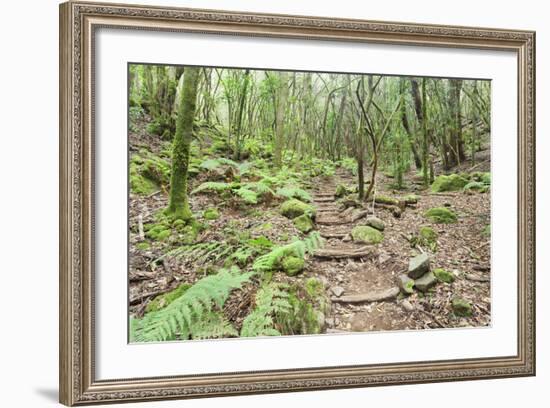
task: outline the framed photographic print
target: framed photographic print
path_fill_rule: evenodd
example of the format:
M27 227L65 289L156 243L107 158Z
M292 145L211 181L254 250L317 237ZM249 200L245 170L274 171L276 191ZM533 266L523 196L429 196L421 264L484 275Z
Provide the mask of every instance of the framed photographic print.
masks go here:
M121 402L535 375L535 94L535 33L530 31L428 25L68 1L60 6L60 401L67 405Z

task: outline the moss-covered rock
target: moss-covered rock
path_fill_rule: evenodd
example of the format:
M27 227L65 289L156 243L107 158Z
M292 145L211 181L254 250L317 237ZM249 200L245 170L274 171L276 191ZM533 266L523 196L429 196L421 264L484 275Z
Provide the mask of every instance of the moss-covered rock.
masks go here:
M482 182L483 184L490 185L491 183L491 173L489 172L475 172L471 173L471 180L479 182Z
M336 188L335 193L335 197L342 198L346 196L355 192L355 190L343 184L339 184Z
M487 225L483 228L482 233L484 235L490 237L491 235L491 225Z
M472 315L473 313L472 307L470 303L466 300L462 298L458 297L454 297L452 301L452 309L455 315L461 317L467 317Z
M209 220L214 220L218 219L220 215L218 209L216 208L209 208L204 211L203 214L204 219Z
M141 150L139 154L133 155L130 161L130 191L135 194L140 194L147 195L152 193L157 190L162 186L168 186L170 177L170 166L168 161L145 150Z
M185 283L178 286L178 287L171 291L156 297L148 304L145 309L146 313L155 312L166 307L175 300L182 296L191 286L191 285Z
M414 293L414 287L415 281L406 275L405 274L401 275L400 274L398 281L398 285L402 293L406 295L409 295Z
M426 292L431 288L437 283L437 280L433 272L429 271L419 278L415 280L415 287L419 290L423 292Z
M314 217L316 212L314 207L299 200L295 199L291 199L284 202L281 206L280 210L282 215L286 216L285 217L293 219L302 215L305 214L311 217Z
M435 193L453 191L458 191L465 187L464 186L468 184L468 180L465 178L457 174L452 174L447 176L443 175L438 176L434 181L431 187L431 191Z
M403 201L407 204L417 204L421 197L415 194L409 194L403 197Z
M163 241L171 235L171 229L166 224L160 223L158 224L148 224L144 226L145 232L145 236L153 240L158 241Z
M382 233L376 229L365 225L360 225L362 226L357 226L352 229L351 235L354 241L369 244L377 244L381 242L384 237Z
M446 283L452 283L455 279L455 277L453 273L446 270L442 268L437 268L433 270L433 272L436 278L440 281Z
M311 231L313 228L313 223L309 216L305 214L302 215L293 219L293 223L296 228L303 233L307 233Z
M301 258L294 256L287 256L282 259L281 264L282 270L289 276L294 276L303 271L305 265L305 261Z
M383 221L377 217L371 216L366 219L366 225L367 225L380 231L382 231L385 229L385 225Z
M475 181L471 181L473 182L470 182L464 186L463 191L468 192L475 192L484 193L488 191L490 187L482 182Z
M457 215L451 210L447 208L443 207L435 207L425 212L424 216L430 220L435 223L439 223L448 224L457 222Z

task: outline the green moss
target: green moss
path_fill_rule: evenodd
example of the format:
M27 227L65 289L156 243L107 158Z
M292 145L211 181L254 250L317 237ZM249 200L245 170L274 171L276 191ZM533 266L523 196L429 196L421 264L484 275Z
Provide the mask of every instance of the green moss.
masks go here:
M415 204L420 200L420 196L414 194L410 194L403 197L403 201L407 204Z
M136 244L136 248L139 250L146 250L150 248L150 244L148 242L144 241L145 242L140 242Z
M471 173L471 179L474 181L480 182L484 184L489 185L491 184L491 173L489 172L475 172Z
M412 237L410 241L412 247L415 247L417 245L428 248L433 252L437 251L437 243L438 233L428 226L421 226L417 234Z
M164 308L184 294L191 286L191 285L185 283L180 285L175 289L171 291L156 297L149 303L145 309L146 313L155 312L159 310Z
M467 183L468 185L468 180L464 178L457 174L452 174L447 176L445 175L441 175L436 178L431 187L431 191L435 193L439 192L458 191L462 189Z
M447 208L443 207L435 207L425 212L425 217L429 219L435 223L441 223L448 224L457 222L457 215L452 211Z
M463 191L467 192L471 192L475 191L480 193L484 193L488 191L489 188L490 187L482 182L475 181L471 181L473 182L469 182L465 187L464 185Z
M305 214L311 217L315 216L315 209L314 207L296 199L291 199L284 202L281 206L280 210L282 215L286 216L285 217L293 219L302 215Z
M455 315L461 317L468 317L472 315L473 313L471 303L466 300L462 298L456 297L452 299L452 309Z
M154 224L151 226L146 227L148 228L143 228L146 230L145 235L149 238L156 241L162 241L169 237L171 235L171 231L169 227L168 227L164 224L160 223L162 224Z
M132 193L147 195L159 190L160 186L165 186L169 185L170 166L167 161L146 150L142 149L139 154L134 154L130 161L130 189Z
M313 229L313 223L309 217L308 215L304 214L300 216L293 219L293 223L296 228L303 233L307 233Z
M488 236L490 237L491 235L491 225L487 225L483 228L482 233L483 235Z
M353 188L349 188L346 186L342 184L339 184L336 188L335 193L335 197L341 198L345 196L354 192Z
M323 282L318 279L314 277L310 277L305 283L305 286L304 286L307 293L310 298L314 299L323 294L324 294L324 286Z
M454 274L444 269L440 268L436 268L433 272L435 276L439 281L447 283L452 283L455 279L455 278Z
M298 257L292 256L286 256L281 263L282 270L289 276L294 276L301 272L304 269L305 263L303 259Z
M375 198L375 202L380 204L393 205L398 205L399 203L399 201L397 199L390 197L382 195L376 195Z
M362 226L357 226L352 229L351 234L354 241L358 242L362 242L368 244L377 244L381 242L384 238L383 234L379 231L369 226L360 225Z
M203 217L207 220L214 220L218 219L220 215L218 209L216 208L209 208L203 212Z

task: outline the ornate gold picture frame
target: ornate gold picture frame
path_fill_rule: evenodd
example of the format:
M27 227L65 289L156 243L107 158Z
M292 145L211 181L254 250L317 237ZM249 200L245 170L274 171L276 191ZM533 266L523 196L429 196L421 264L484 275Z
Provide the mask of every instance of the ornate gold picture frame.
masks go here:
M528 31L429 25L235 12L79 2L67 2L60 5L60 305L60 401L67 405L138 401L355 387L527 376L535 375L535 32ZM517 283L517 354L480 358L367 365L339 366L246 372L185 375L184 376L96 379L95 320L95 249L94 200L95 196L94 159L94 51L96 30L103 27L150 31L222 34L240 37L258 37L440 47L514 52L517 57L517 161L518 210Z

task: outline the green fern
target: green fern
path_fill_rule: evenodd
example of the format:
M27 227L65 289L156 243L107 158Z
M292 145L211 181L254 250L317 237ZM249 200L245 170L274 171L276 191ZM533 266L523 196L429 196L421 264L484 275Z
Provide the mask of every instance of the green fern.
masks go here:
M287 286L279 283L271 283L261 287L256 294L255 298L256 306L254 310L244 319L240 335L242 337L271 336L277 336L281 334L274 326L274 322L273 317L278 314L284 314L290 312L292 307L288 300L289 295L286 290Z
M241 188L234 190L234 193L242 199L245 203L250 204L257 204L258 200L258 194L255 192L243 186Z
M191 338L195 340L206 339L211 339L231 337L236 337L240 334L227 319L219 312L211 312L207 314L199 321L194 322L191 327Z
M207 170L212 170L220 166L224 165L228 165L232 167L237 168L238 167L238 163L230 159L224 158L217 158L213 159L208 159L204 161L200 164L200 168Z
M305 258L306 254L311 254L323 245L323 240L317 231L311 233L308 237L303 240L296 240L286 245L274 248L271 252L257 258L252 267L253 270L259 272L267 272L278 268L281 261L284 257L291 255L303 259Z
M198 281L181 296L164 308L156 312L148 313L143 319L135 321L131 324L131 338L140 342L173 340L177 338L182 339L188 339L194 335L193 329L204 339L207 327L217 335L221 332L230 330L226 323L223 319L218 319L218 324L214 324L212 313L216 310L221 310L230 293L235 289L241 288L243 283L248 282L253 273L240 273L239 269L235 267L228 270L223 268L215 275L208 276Z
M287 187L279 188L276 192L277 195L290 199L292 198L296 198L302 201L307 202L311 202L312 199L310 194L306 191L299 187L293 186L285 186Z

